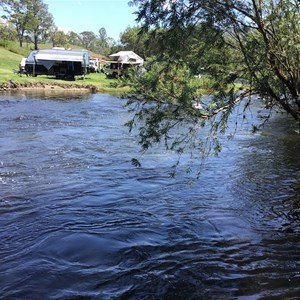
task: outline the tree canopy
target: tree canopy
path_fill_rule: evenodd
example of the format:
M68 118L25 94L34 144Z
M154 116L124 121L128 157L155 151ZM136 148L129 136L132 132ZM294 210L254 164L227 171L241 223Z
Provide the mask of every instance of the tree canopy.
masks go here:
M146 149L154 143L169 139L170 130L188 121L193 125L187 127L185 138L176 137L168 147L181 151L187 142L196 143L191 137L203 124L210 124L214 137L225 130L227 120L234 107L243 101L248 108L253 99L260 99L268 109L281 108L299 122L300 120L300 4L298 0L228 0L224 1L214 0L135 0L130 3L137 6L137 20L142 23L142 31L157 36L159 53L154 59L150 59L147 67L148 72L139 77L135 77L132 83L134 90L129 105L137 104L135 117L128 125L132 128L138 122L142 122L139 133L141 146ZM218 142L214 138L213 149L220 149ZM201 103L201 109L194 107L195 99ZM210 101L203 101L203 95L210 95ZM242 84L242 89L237 90L237 83ZM200 74L201 78L197 80L194 76ZM204 145L201 141L197 145Z
M3 9L7 14L10 22L14 25L17 32L20 47L22 47L25 33L31 37L36 49L38 48L38 42L39 38L43 37L47 34L53 23L53 19L52 15L48 11L48 6L41 0L1 0L0 3Z
M68 46L68 44L85 47L85 48L94 52L106 55L110 54L110 48L116 43L113 39L107 36L106 29L102 26L99 30L99 36L91 31L84 31L79 34L72 32L65 32L61 30L55 25L53 17L48 10L48 6L41 0L0 0L0 6L3 10L8 23L13 25L15 32L11 27L5 26L0 26L0 30L1 38L13 40L16 34L21 48L25 37L30 39L34 44L34 48L38 50L38 42L52 41L53 46Z
M4 12L8 14L10 22L14 25L17 33L20 46L21 48L22 46L25 32L29 23L29 17L27 13L27 1L23 0L24 1L18 1L14 0L10 1L6 0L1 0L0 4L3 8Z
M48 6L41 0L26 0L28 1L27 6L27 13L29 17L30 22L29 20L27 27L28 33L31 34L35 49L37 50L38 48L38 41L50 33L50 29L53 25L54 24L53 17L48 11Z

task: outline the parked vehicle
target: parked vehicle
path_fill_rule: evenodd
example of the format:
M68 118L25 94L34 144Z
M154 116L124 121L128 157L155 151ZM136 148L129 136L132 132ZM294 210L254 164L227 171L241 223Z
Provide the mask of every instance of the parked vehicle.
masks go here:
M138 68L143 66L144 61L142 58L132 51L120 51L120 52L110 55L111 61L107 62L109 63L109 67L106 73L107 78L117 78L124 75L128 69L132 67L136 67Z
M98 58L90 58L89 61L89 69L90 73L99 73L100 71L100 63Z
M77 76L83 76L89 73L89 52L86 50L76 50L54 49L45 49L41 50L35 50L31 52L26 60L25 66L25 70L28 75L36 76L39 75L52 75L57 78L64 79L73 79Z

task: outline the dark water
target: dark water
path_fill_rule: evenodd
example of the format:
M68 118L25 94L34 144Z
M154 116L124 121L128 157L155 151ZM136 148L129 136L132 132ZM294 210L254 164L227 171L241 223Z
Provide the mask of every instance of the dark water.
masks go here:
M251 136L249 132L251 121L244 122L243 127L230 142L224 141L224 149L220 157L209 159L199 180L190 187L183 171L173 180L167 175L175 155L155 148L142 157L143 167L136 169L131 164L131 158L135 157L138 149L134 139L122 125L129 119L128 114L122 106L125 102L113 96L102 95L49 99L28 95L2 95L0 102L0 299L300 299L300 139L281 115L276 115L262 132Z

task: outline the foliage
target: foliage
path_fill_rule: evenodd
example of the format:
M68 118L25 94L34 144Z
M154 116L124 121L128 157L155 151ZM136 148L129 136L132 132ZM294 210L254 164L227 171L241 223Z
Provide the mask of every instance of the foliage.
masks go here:
M80 45L89 50L97 53L101 53L102 55L106 55L110 54L110 49L114 43L115 43L113 39L107 36L106 29L103 27L99 29L99 35L97 36L94 32L90 31L84 31L79 34L79 45Z
M91 31L84 31L80 33L81 44L87 49L92 49L93 46L96 39L96 35Z
M299 71L300 59L300 5L298 1L286 0L279 1L267 0L238 1L234 0L223 1L215 0L210 1L202 0L197 1L185 0L135 0L130 3L137 6L137 20L142 22L142 32L157 36L157 49L161 52L156 54L155 62L147 65L147 73L132 80L133 92L129 105L136 105L135 117L129 125L139 124L139 134L142 147L146 148L164 139L168 140L174 124L185 129L186 139L170 139L183 148L187 147L187 141L192 149L195 145L194 133L206 123L210 128L209 135L212 143L208 143L208 151L202 147L201 152L205 155L212 150L220 150L216 137L225 132L227 120L236 105L244 100L247 108L251 103L251 95L257 95L268 108L282 108L296 120L300 122L300 75ZM193 101L201 102L201 109L193 109ZM243 91L237 92L236 86L238 82L243 85ZM207 142L197 144L207 147ZM196 81L194 75L202 78ZM211 96L199 99L203 95ZM192 126L186 126L187 121Z
M137 27L128 27L125 31L121 33L120 38L121 46L123 50L129 50L133 51L137 53L141 56L143 57L147 57L151 56L147 48L146 42L147 36L145 35L140 34L140 32L141 28Z
M8 22L5 24L0 24L0 39L12 41L17 39L17 33L15 29L12 25L12 24Z
M117 51L122 50L131 50L137 53L142 57L147 58L153 56L159 56L163 50L162 45L165 38L165 30L161 29L162 30L155 30L145 31L142 27L138 26L128 27L125 31L121 33L120 38L121 43Z
M96 40L95 51L97 48L97 52L102 54L105 55L109 55L110 53L110 48L114 43L113 39L109 38L107 35L106 29L103 27L99 29L99 35L97 41Z
M14 25L18 36L19 44L20 42L20 47L22 47L24 36L27 26L29 22L29 17L27 13L27 0L19 0L21 1L13 0L1 0L0 4L3 9L5 13L7 13L9 17L9 21Z
M2 47L11 52L17 54L21 55L23 57L27 57L29 53L31 50L31 44L27 44L27 43L21 48L17 42L16 41L0 40L0 47Z
M49 34L49 30L53 25L53 17L48 11L48 6L41 0L30 0L27 4L28 14L30 21L27 28L28 33L32 36L32 39L35 46L34 47L37 51L38 47L38 43L39 39L45 39Z
M39 38L44 37L48 32L48 28L52 27L53 21L53 17L48 11L48 6L41 0L1 0L0 4L10 21L15 27L20 45L22 48L25 33L32 38L36 50L38 47L38 42Z
M63 47L68 43L68 39L66 34L63 31L59 30L57 26L52 26L50 33L50 38L52 42L52 46L55 47Z
M0 39L11 40L16 38L15 34L17 34L20 46L22 48L25 38L29 38L33 43L35 49L38 49L38 43L45 42L52 42L52 46L58 46L68 48L69 45L77 45L96 53L100 53L107 56L111 51L111 47L115 45L115 41L111 38L107 36L106 31L103 27L99 29L99 36L91 31L84 31L79 34L72 32L64 32L55 26L53 16L48 11L48 6L41 0L0 0L0 6L6 14L5 17L9 20L8 24L13 24L14 30L7 26L0 26Z
M70 33L69 31L66 35L68 43L72 45L80 45L80 38L78 34L72 31Z
M228 118L235 105L245 94L241 93L239 99L234 99L234 90L232 89L225 99L223 92L217 93L212 101L208 102L208 97L202 97L209 90L204 88L211 85L212 80L209 76L205 76L198 78L193 75L184 61L177 61L177 63L170 63L167 61L157 62L157 58L154 57L147 62L146 67L148 71L142 75L131 74L129 81L130 89L130 93L126 95L129 99L127 105L134 116L126 125L131 133L138 126L138 141L143 152L158 144L162 144L167 150L174 151L179 155L174 167L178 165L182 154L188 152L195 158L203 158L211 153L218 154L221 149L217 136L225 132ZM208 123L210 126L210 130L206 132L206 138L200 139L198 134L200 129L205 127ZM134 165L139 165L136 161Z

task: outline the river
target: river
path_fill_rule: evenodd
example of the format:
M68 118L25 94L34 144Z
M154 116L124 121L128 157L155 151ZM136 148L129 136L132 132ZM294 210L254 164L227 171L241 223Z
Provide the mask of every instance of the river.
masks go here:
M186 172L179 172L175 178L170 178L168 172L175 155L157 147L140 156L142 165L139 169L132 166L130 159L140 155L136 140L123 125L130 117L124 106L125 101L112 95L69 95L7 94L0 95L0 299L236 299L299 299L300 287L300 139L284 116L276 113L262 131L254 134L250 133L251 121L244 122L232 140L223 139L223 151L219 156L207 159L199 179L189 185Z

